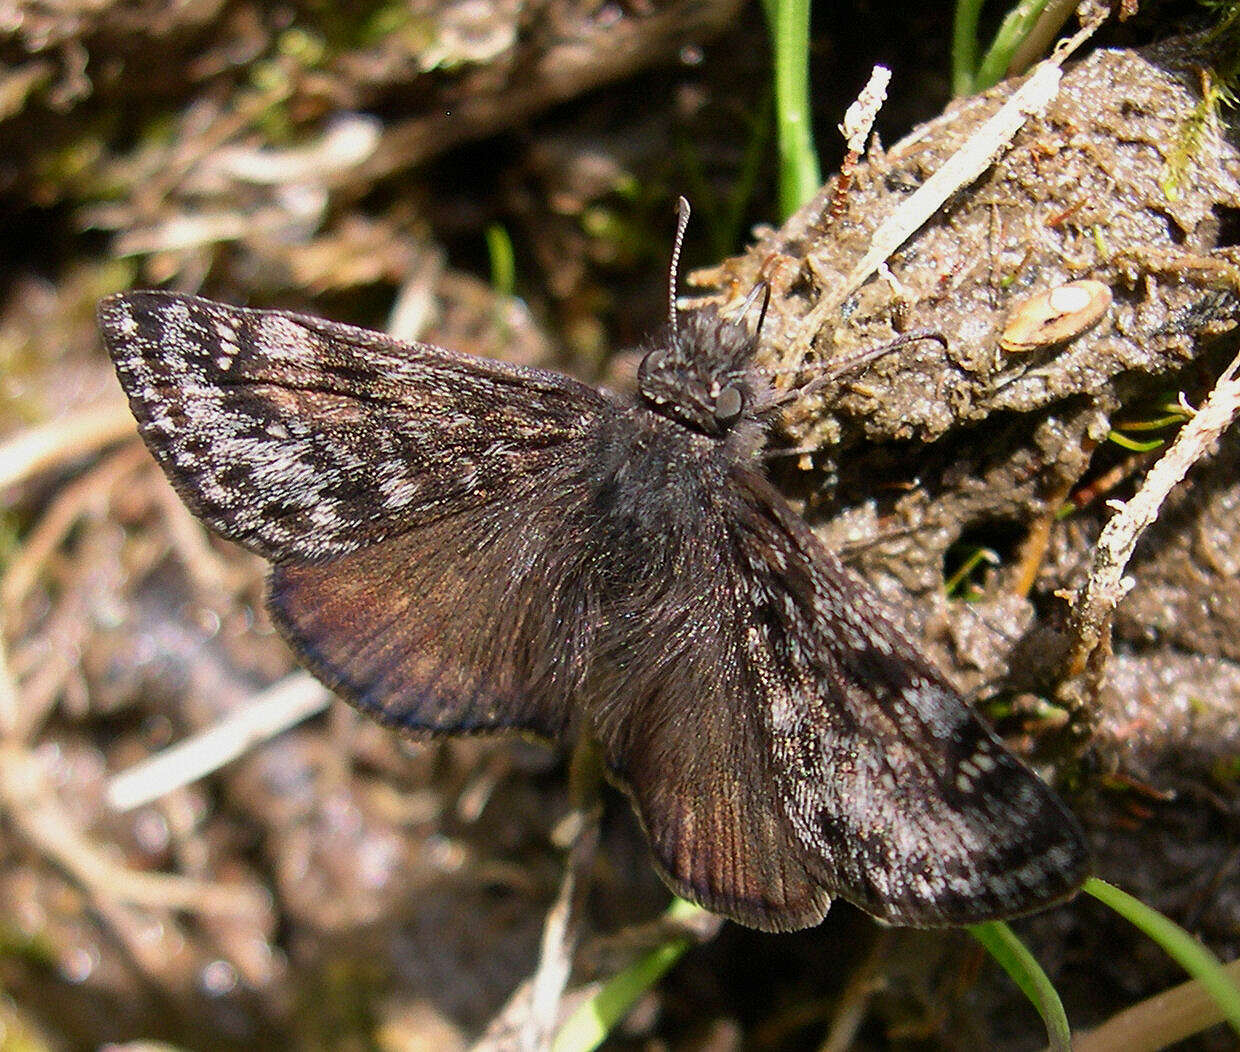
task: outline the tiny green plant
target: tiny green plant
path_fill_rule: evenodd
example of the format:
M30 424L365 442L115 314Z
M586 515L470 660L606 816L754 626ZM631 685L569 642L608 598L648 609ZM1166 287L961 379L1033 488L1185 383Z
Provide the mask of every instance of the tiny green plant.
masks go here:
M962 553L960 564L946 579L944 585L945 592L949 597L972 601L976 600L981 594L973 579L974 572L984 564L994 566L1002 563L999 554L992 549L981 546L971 546Z
M1190 418L1191 411L1182 400L1167 398L1154 411L1154 415L1116 422L1107 434L1108 441L1130 451L1140 453L1149 452L1159 448L1165 444L1167 438L1157 437L1146 439L1135 438L1131 433L1146 434L1171 428L1177 428Z
M511 238L505 228L496 222L486 226L485 237L489 256L492 288L499 296L510 297L514 294L516 278L515 253Z
M1020 988L1041 1016L1046 1028L1049 1047L1056 1052L1066 1052L1070 1047L1070 1029L1062 1003L1054 986L1033 956L1006 923L995 921L970 927L968 931L990 954Z
M643 993L654 985L683 955L695 941L687 934L674 936L648 951L632 964L608 980L571 1015L555 1037L551 1052L589 1052L598 1047ZM670 924L681 924L706 914L702 908L681 899L675 899L663 916Z

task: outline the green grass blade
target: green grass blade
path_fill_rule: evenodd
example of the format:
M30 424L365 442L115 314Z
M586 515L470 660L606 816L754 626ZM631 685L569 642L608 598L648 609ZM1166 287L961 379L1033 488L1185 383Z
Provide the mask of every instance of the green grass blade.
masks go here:
M1197 981L1216 1003L1231 1027L1240 1035L1240 988L1229 979L1217 957L1204 947L1188 932L1161 914L1120 889L1097 878L1088 878L1082 889L1122 916L1153 940Z
M953 96L963 97L974 93L978 62L977 55L978 51L977 36L982 0L957 0L954 14L951 59L951 83Z
M1163 439L1154 439L1143 441L1131 438L1116 430L1111 430L1107 436L1108 440L1124 449L1138 453L1150 452L1159 448L1165 444Z
M979 92L991 87L1004 77L1013 55L1020 44L1032 29L1049 0L1022 0L1005 17L990 47L981 62L976 75L974 89Z
M552 1052L589 1052L598 1047L641 995L658 981L694 943L693 937L687 935L675 937L652 950L604 984L596 994L574 1012L557 1034L552 1045ZM665 913L665 920L681 921L703 914L702 908L677 898Z
M820 170L813 140L808 78L810 0L763 0L771 34L774 62L776 120L779 163L779 205L782 218L786 218L817 192L821 184Z
M1070 1028L1060 999L1053 985L1034 957L1005 923L995 921L972 926L967 929L976 940L981 943L1026 995L1044 1021L1050 1048L1056 1052L1068 1052L1070 1045Z

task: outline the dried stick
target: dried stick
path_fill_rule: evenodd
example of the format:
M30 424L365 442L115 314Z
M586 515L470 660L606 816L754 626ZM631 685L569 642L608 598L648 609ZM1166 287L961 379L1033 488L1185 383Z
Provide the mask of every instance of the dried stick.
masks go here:
M835 220L842 214L857 163L865 150L866 142L884 101L891 78L891 70L876 64L866 85L854 103L849 107L839 128L846 141L847 150L827 208L828 219Z
M807 343L814 337L825 320L838 311L840 304L851 295L958 190L978 178L1009 143L1031 115L1043 112L1057 94L1062 75L1058 64L1049 60L1041 64L1000 110L985 122L951 158L895 209L873 232L869 249L845 280L807 314L803 322L803 338Z
M1073 1034L1072 1047L1075 1052L1132 1052L1138 1049L1165 1048L1194 1036L1206 1028L1224 1020L1224 1015L1217 1003L1195 979L1152 996L1120 1012L1090 1031ZM1234 982L1240 985L1240 958L1225 965L1224 970Z
M10 622L16 622L20 607L45 569L47 562L79 521L93 512L100 515L116 486L129 474L150 459L141 444L134 443L119 450L59 490L51 504L28 533L6 568L0 583L0 606Z
M580 931L580 921L589 884L589 874L599 840L599 808L597 804L589 812L575 812L574 819L580 823L572 843L559 893L545 920L538 966L532 977L529 1009L521 1034L521 1046L534 1052L548 1046L560 1014L561 1003L568 981Z
M1086 699L1080 692L1079 676L1092 666L1091 685L1097 686L1109 646L1111 619L1117 605L1133 586L1133 580L1122 576L1143 533L1152 524L1171 489L1182 480L1190 467L1209 452L1240 411L1240 380L1235 379L1240 366L1240 354L1228 366L1204 404L1182 428L1162 458L1151 468L1138 492L1126 504L1108 503L1118 511L1105 525L1096 544L1090 573L1075 597L1069 628L1070 647L1064 662L1064 683L1060 697L1075 713L1082 713Z
M149 803L214 771L243 754L256 744L265 741L326 708L332 698L331 693L307 673L296 673L284 678L214 726L179 743L113 777L107 788L107 803L117 811L126 811Z
M570 794L574 805L565 820L571 827L571 842L563 878L556 900L545 918L538 965L531 977L520 985L488 1027L485 1036L471 1048L471 1052L534 1052L551 1047L580 933L580 924L599 835L601 808L602 757L598 744L584 737L576 745L570 770Z
M113 404L54 419L21 432L0 444L0 485L1 489L68 462L80 459L125 437L137 430L132 415L121 401Z

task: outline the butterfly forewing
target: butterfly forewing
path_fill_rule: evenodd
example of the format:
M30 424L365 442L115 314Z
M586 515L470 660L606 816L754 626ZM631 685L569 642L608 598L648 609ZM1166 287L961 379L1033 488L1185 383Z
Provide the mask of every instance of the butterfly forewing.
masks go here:
M956 925L1024 912L1072 894L1083 878L1087 856L1077 822L1045 784L1013 757L894 622L870 587L822 546L790 508L764 481L749 475L736 489L748 493L746 561L764 594L753 606L762 662L777 670L767 704L774 768L789 819L821 884L884 920L913 926Z
M523 729L551 738L564 732L580 653L573 626L589 625L589 618L556 606L582 602L573 559L554 557L581 549L560 536L588 461L587 441L607 403L597 392L566 377L393 340L376 333L285 313L247 310L162 292L112 296L100 307L102 330L146 442L188 505L217 531L274 561L270 605L277 624L315 674L371 715L414 733Z
M249 310L170 293L140 292L111 297L100 306L104 337L145 440L187 504L218 532L271 559L329 557L393 536L408 527L505 499L513 475L531 477L566 458L564 447L582 442L605 402L595 390L561 375L460 355L428 345L403 343L373 332L282 312Z

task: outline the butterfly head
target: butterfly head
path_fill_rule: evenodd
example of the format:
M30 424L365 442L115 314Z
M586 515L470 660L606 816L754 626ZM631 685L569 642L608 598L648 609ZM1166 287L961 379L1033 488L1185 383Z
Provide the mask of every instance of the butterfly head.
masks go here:
M682 317L680 325L667 341L648 350L638 369L638 387L643 399L656 411L709 436L725 436L744 421L755 419L769 400L769 393L751 366L757 339L743 324L723 318L712 306Z

